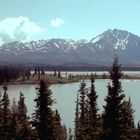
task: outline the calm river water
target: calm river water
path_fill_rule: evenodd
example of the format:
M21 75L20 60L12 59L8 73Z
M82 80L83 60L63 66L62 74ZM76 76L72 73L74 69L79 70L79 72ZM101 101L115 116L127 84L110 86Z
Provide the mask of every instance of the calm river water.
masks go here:
M62 122L66 124L67 127L73 127L74 122L75 104L77 91L78 91L80 83L72 83L68 84L55 84L50 86L51 91L52 89L53 95L53 99L57 100L56 101L56 102L53 106L54 109L58 109L61 115L62 121ZM35 105L34 101L33 101L36 96L35 87L36 89L37 85L12 85L8 86L8 92L10 99L16 98L14 99L18 100L20 91L23 92L26 98L25 97L25 102L28 108L28 113L31 117L31 115L34 111L34 107ZM134 116L135 114L135 122L137 122L140 118L140 80L122 80L122 87L126 96L125 98L128 99L128 97L131 97L133 108L135 111ZM98 94L98 102L99 112L102 112L103 108L104 107L102 107L105 103L104 99L107 94L107 87L106 87L109 81L110 80L96 80L95 83L95 88ZM91 86L89 81L86 81L87 87Z

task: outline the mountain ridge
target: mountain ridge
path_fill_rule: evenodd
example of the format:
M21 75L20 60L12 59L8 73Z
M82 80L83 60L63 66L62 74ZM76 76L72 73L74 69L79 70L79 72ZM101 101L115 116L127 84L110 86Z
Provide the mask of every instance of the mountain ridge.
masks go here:
M115 51L119 58L121 63L125 65L140 65L140 58L139 54L140 50L140 37L136 35L124 30L113 29L109 29L101 34L100 34L88 41L84 39L79 40L75 41L71 39L54 39L42 40L26 42L25 43L17 41L12 42L5 44L0 47L0 64L4 63L3 62L12 64L13 63L25 63L32 64L30 63L43 64L50 64L54 65L69 64L73 63L75 64L96 65L107 65L111 63Z

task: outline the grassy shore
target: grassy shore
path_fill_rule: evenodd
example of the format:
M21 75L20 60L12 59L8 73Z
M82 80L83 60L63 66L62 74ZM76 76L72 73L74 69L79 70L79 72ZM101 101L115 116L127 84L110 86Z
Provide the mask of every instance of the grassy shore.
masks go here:
M77 76L72 75L68 77L60 77L62 78L55 77L51 75L45 74L43 77L41 74L40 78L38 75L32 76L28 79L27 78L23 79L24 78L19 78L18 80L9 82L7 83L3 83L2 85L6 84L10 85L14 85L29 84L38 84L41 79L42 79L49 83L50 84L64 84L69 83L78 82L83 79L90 79L90 75L75 75ZM121 78L124 79L140 79L140 75L125 75ZM107 79L110 77L107 75L97 75L96 74L95 79Z
M37 76L39 75L31 76L30 79L24 78L26 79L20 78L18 80L9 82L7 83L3 83L2 85L6 84L10 85L14 85L29 84L38 84L40 81L42 79L49 83L50 84L63 84L68 83L77 82L81 79L77 78L74 78L70 79L65 77L63 78L54 77L46 74L43 76L39 76L41 77Z

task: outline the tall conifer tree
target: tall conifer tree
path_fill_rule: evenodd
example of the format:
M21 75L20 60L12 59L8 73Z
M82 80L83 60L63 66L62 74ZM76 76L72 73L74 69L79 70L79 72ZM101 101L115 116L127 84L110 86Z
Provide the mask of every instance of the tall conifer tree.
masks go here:
M2 120L2 124L1 128L2 128L0 133L1 133L0 139L1 138L3 140L7 140L11 138L11 134L10 125L11 121L10 123L11 120L10 115L10 102L9 97L7 93L8 87L5 85L3 88L4 92L2 100L2 117L1 115Z
M123 104L123 111L122 109L123 113L123 116L122 121L123 125L123 129L122 133L123 131L121 138L123 140L135 140L137 136L136 133L136 131L134 123L134 119L133 115L134 111L132 108L131 100L130 97L128 101L124 101Z
M52 97L52 93L49 89L49 87L48 83L47 83L42 80L40 82L40 86L37 90L37 98L35 99L36 105L36 111L35 111L33 124L38 132L38 133L40 140L54 140L53 127L53 123L52 121L53 119L51 107L53 103Z
M140 140L140 120L137 124L137 140Z
M64 135L63 128L61 124L61 120L60 115L58 112L58 110L56 110L53 114L53 126L54 130L53 133L54 131L54 136L56 140L66 140L65 136Z
M74 138L75 140L79 140L80 136L79 135L79 128L80 130L79 125L79 94L77 94L76 106L75 113L75 134Z
M86 87L86 83L83 81L80 86L79 95L79 112L78 127L78 136L76 140L88 140L89 138L89 134L87 133L88 131L88 123L86 122L88 122L87 118L88 120L87 113L88 111L86 99L87 90Z
M88 120L89 133L90 139L96 140L99 139L100 129L100 124L98 112L97 101L98 96L95 90L95 88L94 84L95 80L93 75L91 75L91 85L89 94L87 95L88 97L88 113L89 113L88 115L89 119L88 117L89 122Z
M3 118L2 114L3 116L2 111L2 94L0 90L0 140L3 132L3 121L2 116Z
M17 113L18 111L17 115L18 113L17 118L17 139L23 140L29 138L30 136L31 130L27 116L27 107L26 107L24 99L25 99L24 95L21 91L20 94L20 95L18 103L18 109Z
M112 82L112 85L109 84L108 87L108 94L105 100L106 101L106 105L104 106L103 123L103 132L102 139L105 140L121 140L122 132L122 126L123 128L122 119L123 115L122 112L122 108L123 104L122 104L124 96L123 92L122 94L121 82L119 81L122 75L121 68L120 70L121 65L119 65L117 56L114 60L113 64L109 73L110 73L110 78Z

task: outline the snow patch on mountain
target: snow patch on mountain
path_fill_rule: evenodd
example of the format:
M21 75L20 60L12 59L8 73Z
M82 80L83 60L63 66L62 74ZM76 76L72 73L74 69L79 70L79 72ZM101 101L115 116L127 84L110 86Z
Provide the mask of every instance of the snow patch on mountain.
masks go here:
M118 39L115 45L114 44L114 49L120 49L125 50L128 43L129 35L129 33L127 33L126 37L122 39L123 38L119 39L118 37Z
M54 45L58 48L60 48L60 46L56 43L54 41Z
M101 38L100 34L98 37L97 35L97 37L92 39L91 42L91 43L95 43L99 41Z

